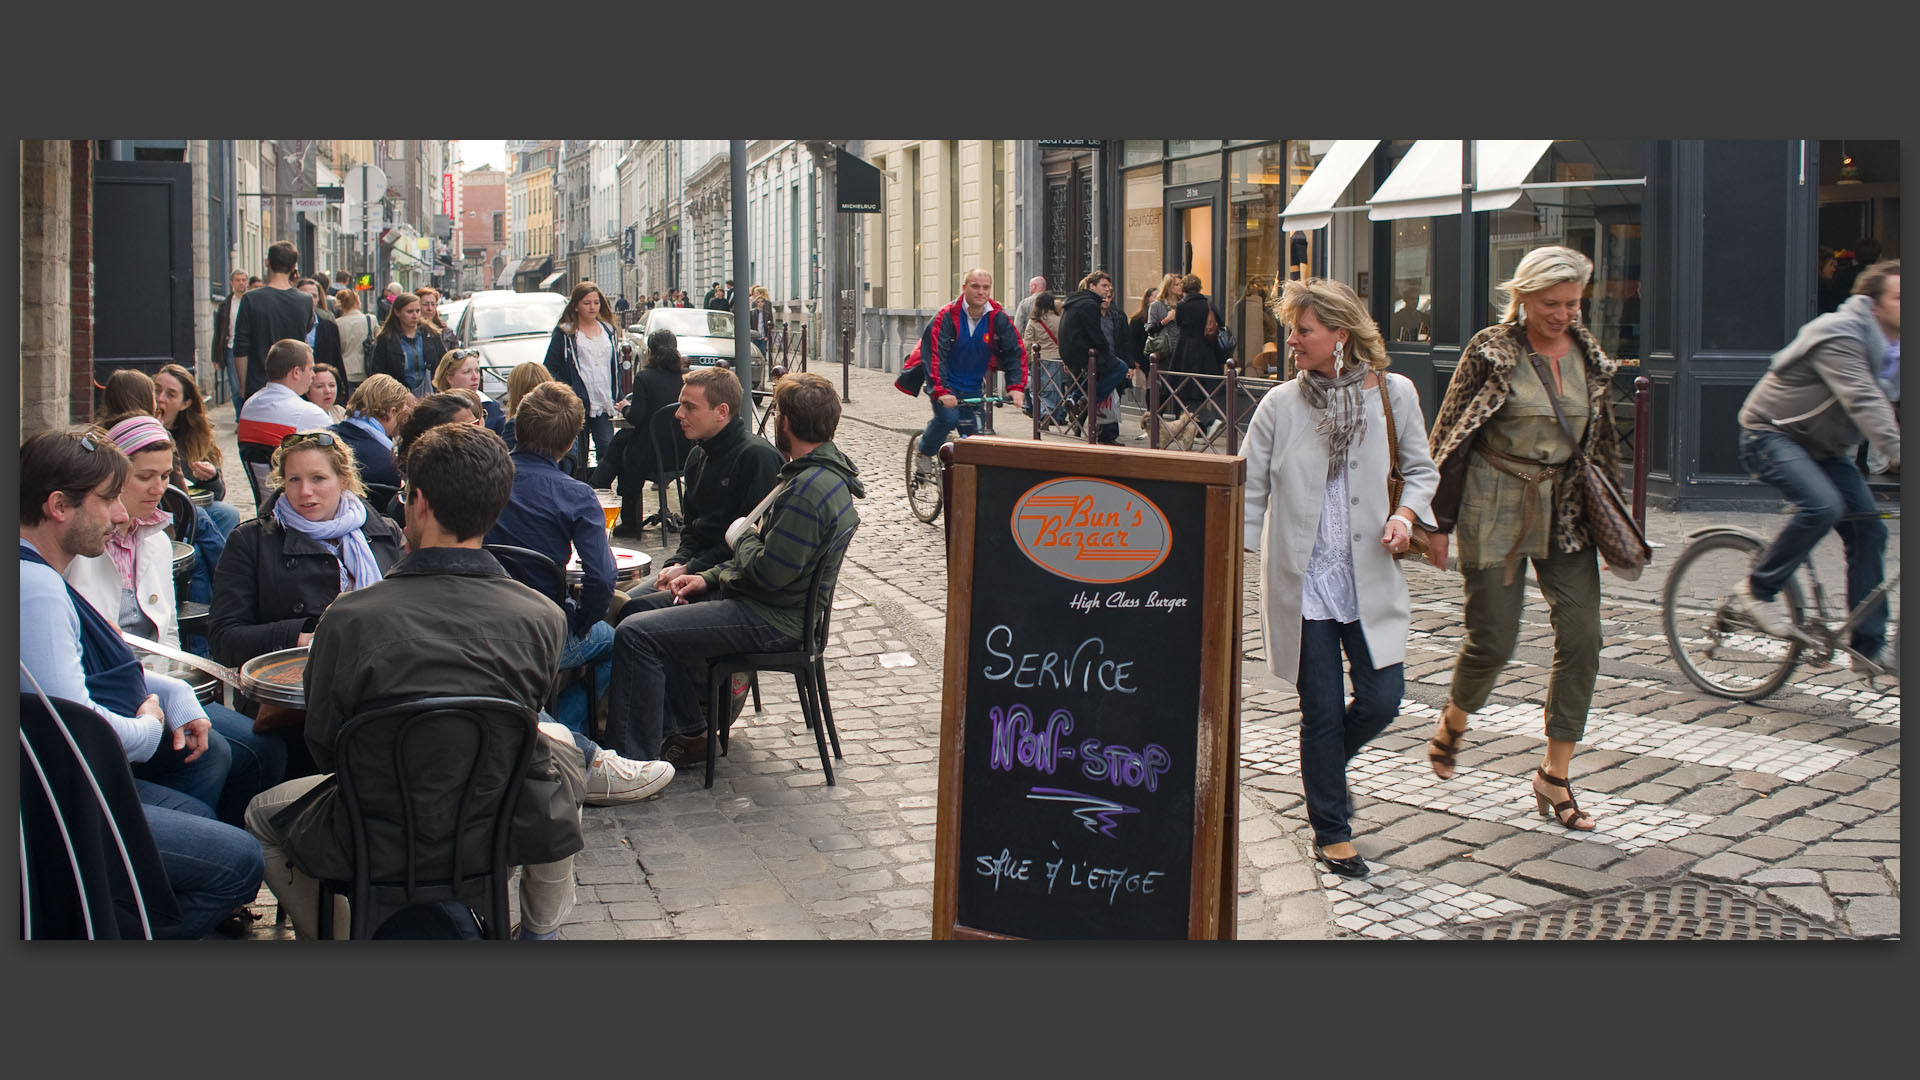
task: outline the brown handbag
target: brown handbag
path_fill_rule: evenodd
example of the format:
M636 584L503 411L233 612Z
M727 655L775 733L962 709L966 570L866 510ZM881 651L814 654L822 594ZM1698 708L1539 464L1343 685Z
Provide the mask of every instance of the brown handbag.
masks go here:
M1548 392L1548 399L1563 430L1576 452L1568 464L1569 477L1581 485L1585 504L1586 520L1594 545L1610 567L1629 571L1641 569L1651 560L1652 550L1631 513L1629 505L1606 470L1592 462L1573 433L1561 407L1544 363L1536 353L1531 356L1533 366Z
M1382 401L1389 447L1389 470L1387 480L1388 501L1391 513L1400 506L1406 482L1399 466L1396 426L1384 376L1378 378L1378 387ZM1409 545L1407 551L1394 554L1396 559L1412 556L1426 556L1430 547L1430 531L1416 521L1409 521Z

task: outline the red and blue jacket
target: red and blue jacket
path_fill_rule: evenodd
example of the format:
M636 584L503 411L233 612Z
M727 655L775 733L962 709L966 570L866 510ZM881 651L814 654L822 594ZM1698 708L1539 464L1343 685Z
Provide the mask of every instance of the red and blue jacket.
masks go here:
M1007 373L1006 390L1024 390L1025 371L1023 342L1011 319L997 302L988 300L988 310L983 318L986 361L984 367L969 366L961 356L960 339L964 331L965 301L963 296L941 308L923 332L918 352L928 371L926 390L933 399L955 392L953 385L983 387L987 373L996 368Z

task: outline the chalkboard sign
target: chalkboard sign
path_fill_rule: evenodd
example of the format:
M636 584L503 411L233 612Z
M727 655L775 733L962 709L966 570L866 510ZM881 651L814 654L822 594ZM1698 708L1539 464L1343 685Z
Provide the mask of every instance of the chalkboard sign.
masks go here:
M936 862L935 937L1156 939L1231 936L1234 874L1232 811L1236 801L1242 459L1168 452L1108 450L981 437L955 445L951 497L950 581Z

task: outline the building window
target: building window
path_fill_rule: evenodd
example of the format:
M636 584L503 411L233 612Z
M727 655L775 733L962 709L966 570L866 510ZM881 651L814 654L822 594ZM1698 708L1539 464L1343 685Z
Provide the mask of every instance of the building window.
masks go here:
M1266 343L1283 344L1267 305L1281 270L1281 239L1277 224L1283 204L1285 146L1275 143L1231 153L1228 198L1226 279L1219 300L1237 340L1234 360L1244 366L1261 355Z
M1525 252L1549 244L1577 249L1594 262L1593 276L1582 302L1582 318L1610 357L1641 359L1641 247L1643 186L1625 186L1550 189L1525 192L1511 207L1489 213L1489 320L1503 318L1507 301L1497 285L1511 276ZM1528 182L1573 182L1640 178L1647 174L1642 142L1631 140L1559 140L1549 147Z
M1224 144L1219 140L1169 140L1167 144L1167 157L1174 158L1194 154L1217 152Z
M960 296L963 271L960 262L961 189L959 159L959 141L950 140L946 142L945 166L948 180L946 217L949 227L949 263L951 286L948 296Z
M922 253L923 223L921 217L921 182L920 153L917 146L906 149L907 172L906 211L906 235L908 255L908 306L920 306L925 283L922 277Z
M495 211L492 215L492 239L496 242L503 240L503 214Z
M992 178L991 191L992 208L991 213L992 231L986 246L990 254L988 264L992 270L1002 296L1017 296L1024 290L1016 289L1006 257L1005 186L1006 157L1004 141L994 139L991 143Z
M795 299L801 297L801 198L800 187L797 181L790 185L790 201L791 209L789 217L790 239L790 296Z
M1159 140L1130 140L1122 142L1122 166L1127 167L1157 161L1162 157L1163 143Z
M1433 340L1434 270L1434 218L1401 218L1380 224L1386 232L1387 261L1380 285L1386 289L1389 314L1386 336L1392 342L1425 342ZM1412 146L1412 141L1402 140L1389 143L1383 167L1377 171L1375 188L1386 180ZM1457 313L1445 320L1450 340L1457 338Z
M1148 288L1157 288L1163 274L1164 213L1162 171L1157 164L1127 171L1122 178L1124 202L1122 285L1129 309L1133 308Z

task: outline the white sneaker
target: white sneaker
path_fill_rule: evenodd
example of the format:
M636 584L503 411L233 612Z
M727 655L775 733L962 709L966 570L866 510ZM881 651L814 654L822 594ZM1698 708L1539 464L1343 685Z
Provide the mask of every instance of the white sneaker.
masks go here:
M673 766L665 761L639 761L622 757L610 749L602 748L597 754L588 773L584 800L586 804L596 806L614 805L644 800L657 794L669 784L676 774Z
M930 477L938 476L938 463L932 456L916 451L916 467L923 476Z
M1213 439L1224 426L1225 423L1224 418L1217 417L1207 425L1201 438L1201 441L1208 441Z
M1736 610L1751 621L1766 634L1781 639L1796 639L1800 637L1796 629L1779 614L1772 601L1761 601L1752 594L1750 581L1733 593L1732 602Z

